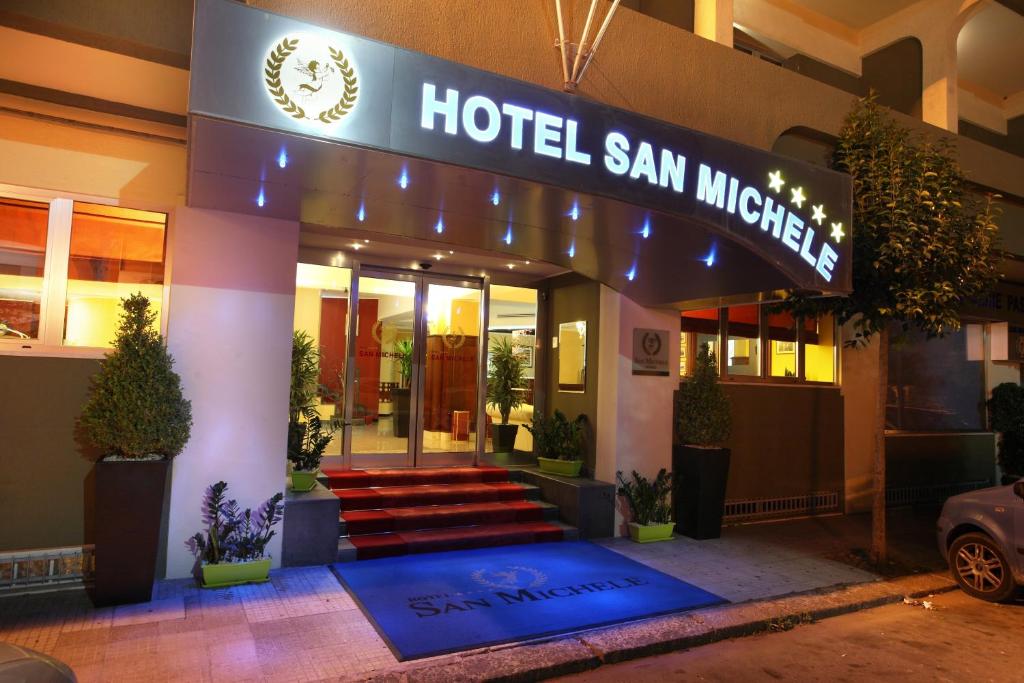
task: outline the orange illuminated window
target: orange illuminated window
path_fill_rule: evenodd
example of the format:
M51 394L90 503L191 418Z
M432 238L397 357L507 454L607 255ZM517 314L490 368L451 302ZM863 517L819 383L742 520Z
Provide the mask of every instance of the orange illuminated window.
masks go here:
M0 339L35 339L39 337L49 207L47 203L0 198Z
M64 344L72 346L105 347L110 345L115 333L120 312L120 300L140 291L152 302L157 318L154 328L159 328L164 276L164 249L167 215L160 213L76 202L72 218L64 339Z
M729 375L752 376L760 376L760 333L759 316L760 310L758 305L734 306L727 309L728 320L727 327L727 367Z
M687 376L692 375L696 357L701 347L707 345L715 355L717 360L720 351L718 342L719 326L719 308L682 312L681 317L680 350L680 376Z

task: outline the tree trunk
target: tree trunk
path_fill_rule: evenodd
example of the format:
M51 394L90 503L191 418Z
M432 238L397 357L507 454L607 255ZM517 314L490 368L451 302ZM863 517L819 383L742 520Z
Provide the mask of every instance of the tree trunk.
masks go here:
M879 348L879 376L876 411L875 442L873 465L873 495L871 557L877 564L887 561L886 524L886 463L885 434L888 379L889 334L887 329L883 328L876 337Z

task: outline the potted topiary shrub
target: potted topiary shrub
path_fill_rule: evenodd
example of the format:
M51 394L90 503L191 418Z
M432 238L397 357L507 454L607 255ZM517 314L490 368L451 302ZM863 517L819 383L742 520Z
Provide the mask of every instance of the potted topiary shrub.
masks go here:
M629 524L630 536L634 542L644 543L671 540L673 535L672 511L668 499L671 488L671 475L663 467L658 473L655 480L651 481L636 471L632 471L632 480L626 481L619 470L616 475L619 486L617 493L625 498L630 509L632 519Z
M95 468L95 580L92 596L98 606L150 601L152 596L169 461L182 451L189 438L192 422L190 402L183 397L179 376L173 371L173 361L159 333L154 328L156 317L146 297L139 292L122 301L123 310L113 349L100 363L100 370L92 379L89 395L78 424L83 437L103 454Z
M999 434L998 463L1002 474L1001 483L1005 485L1010 484L1024 477L1024 387L1012 382L998 384L992 391L991 397L987 402L989 413L990 428Z
M260 505L254 514L250 508L241 511L236 501L226 497L227 483L221 481L207 487L202 506L203 519L207 526L204 532L197 533L186 541L186 545L197 559L202 587L215 588L268 581L271 560L266 555L266 548L276 532L273 528L283 517L283 494L277 493Z
M291 489L298 491L309 491L315 486L321 459L336 430L333 422L327 427L321 421L317 408L320 401L320 352L311 336L304 331L294 331L291 361L291 381L289 403L289 419L287 437L287 459L292 464Z
M676 526L678 532L696 539L719 538L721 530L731 451L721 445L728 439L731 427L730 405L718 382L718 369L715 355L705 343L701 348L696 359L693 376L681 384L678 394L677 444L673 448L673 476L676 486L674 498Z
M522 359L516 353L510 337L495 337L491 343L490 363L487 379L487 403L497 409L501 418L501 424L493 425L493 452L498 453L508 453L513 452L519 425L509 424L510 413L522 404L522 398L518 390L524 386L523 367Z
M581 414L571 421L559 410L555 410L550 418L535 414L531 424L525 427L533 435L535 450L538 454L538 460L540 471L568 477L578 477L582 468L583 432L587 418Z

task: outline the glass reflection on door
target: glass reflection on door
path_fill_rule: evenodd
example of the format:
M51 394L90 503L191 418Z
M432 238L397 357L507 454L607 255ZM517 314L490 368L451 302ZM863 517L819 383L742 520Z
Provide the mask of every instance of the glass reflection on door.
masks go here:
M477 446L477 431L479 427L478 394L480 379L480 344L481 288L426 282L426 327L422 401L422 449L417 464L443 465L472 464Z
M369 277L360 277L359 282L350 430L352 467L394 466L410 464L410 431L413 420L416 363L414 353L416 293L416 282L409 280Z

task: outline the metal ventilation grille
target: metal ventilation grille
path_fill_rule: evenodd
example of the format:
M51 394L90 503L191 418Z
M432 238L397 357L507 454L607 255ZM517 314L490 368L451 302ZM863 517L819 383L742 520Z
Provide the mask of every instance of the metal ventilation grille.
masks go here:
M952 496L971 491L992 486L992 481L985 480L983 481L959 482L946 484L900 487L891 487L886 489L886 502L888 506L898 506L925 503L940 503Z
M836 491L810 493L802 496L738 500L726 500L725 506L724 520L728 522L830 513L839 512L840 493Z
M73 547L7 552L0 553L0 593L29 588L44 588L81 583L86 576L92 573L94 566L94 545L80 547Z

